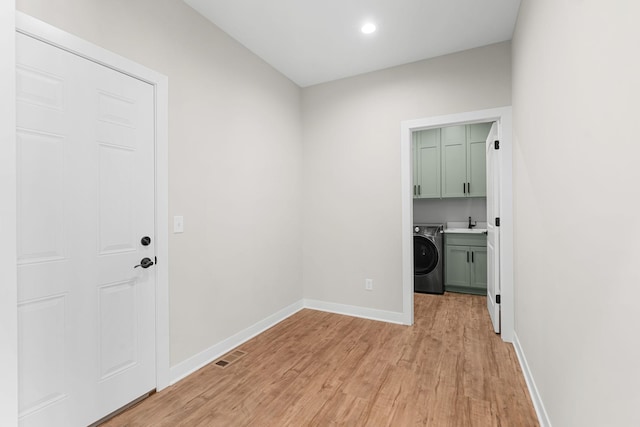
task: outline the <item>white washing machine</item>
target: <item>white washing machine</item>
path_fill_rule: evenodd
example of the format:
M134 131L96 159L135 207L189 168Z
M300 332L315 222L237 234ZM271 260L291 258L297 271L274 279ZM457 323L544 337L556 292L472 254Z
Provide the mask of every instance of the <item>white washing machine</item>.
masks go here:
M439 294L444 294L443 241L443 232L444 228L442 224L414 224L414 291L422 293Z

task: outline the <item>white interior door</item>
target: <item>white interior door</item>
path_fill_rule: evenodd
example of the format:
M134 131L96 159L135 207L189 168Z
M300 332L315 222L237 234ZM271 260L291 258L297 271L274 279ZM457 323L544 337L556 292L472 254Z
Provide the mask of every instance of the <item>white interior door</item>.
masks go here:
M499 138L498 133L498 127L496 121L492 125L486 141L487 185L487 264L487 303L488 309L495 332L500 334L500 305L499 301L500 289L500 237L500 229L495 220L500 216L499 212L500 200L500 177L499 160L500 150L496 148L495 143Z
M19 422L25 426L86 426L155 388L155 267L133 268L144 258L155 259L154 212L154 93L151 85L22 34L17 34L16 97L17 109L18 233L19 393ZM141 244L143 235L151 238L148 245Z

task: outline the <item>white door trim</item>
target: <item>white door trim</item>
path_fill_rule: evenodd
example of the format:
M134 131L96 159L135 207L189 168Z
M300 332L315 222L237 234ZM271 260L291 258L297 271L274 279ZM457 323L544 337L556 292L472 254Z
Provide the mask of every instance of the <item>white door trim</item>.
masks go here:
M151 84L154 88L155 102L155 188L156 253L158 258L156 275L156 387L158 391L170 385L169 322L168 255L168 78L159 73L93 44L20 12L16 12L15 25L16 31L28 35L94 62ZM15 164L15 153L12 157ZM15 118L13 128L15 134ZM15 269L15 257L13 261Z
M16 156L15 133L16 126L15 79L15 0L0 1L0 210L0 344L0 397L0 426L17 426L18 418L18 389L17 310L17 284L16 207Z
M513 342L514 318L513 246L512 170L512 106L502 107L405 121L401 122L401 185L402 225L403 323L410 325L414 322L413 281L413 240L412 236L413 218L412 176L411 137L413 131L452 125L496 121L499 128L501 156L500 173L502 178L500 204L501 229L500 242L501 312L502 340L508 342Z

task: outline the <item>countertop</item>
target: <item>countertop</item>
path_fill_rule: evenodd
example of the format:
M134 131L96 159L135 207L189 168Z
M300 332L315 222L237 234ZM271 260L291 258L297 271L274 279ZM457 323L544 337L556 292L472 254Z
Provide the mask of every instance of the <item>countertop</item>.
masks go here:
M468 228L468 222L447 222L444 229L444 233L473 234L486 234L487 230L487 222L478 222L472 221L477 224L471 229Z

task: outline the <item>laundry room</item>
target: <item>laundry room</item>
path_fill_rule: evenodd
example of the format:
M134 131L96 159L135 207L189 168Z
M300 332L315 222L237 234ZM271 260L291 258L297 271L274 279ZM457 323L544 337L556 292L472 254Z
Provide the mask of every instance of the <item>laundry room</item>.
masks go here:
M487 295L487 171L487 146L493 151L492 143L487 143L492 123L463 124L416 131L412 134L413 174L414 274L414 291L418 293L437 294L452 292L480 295Z

